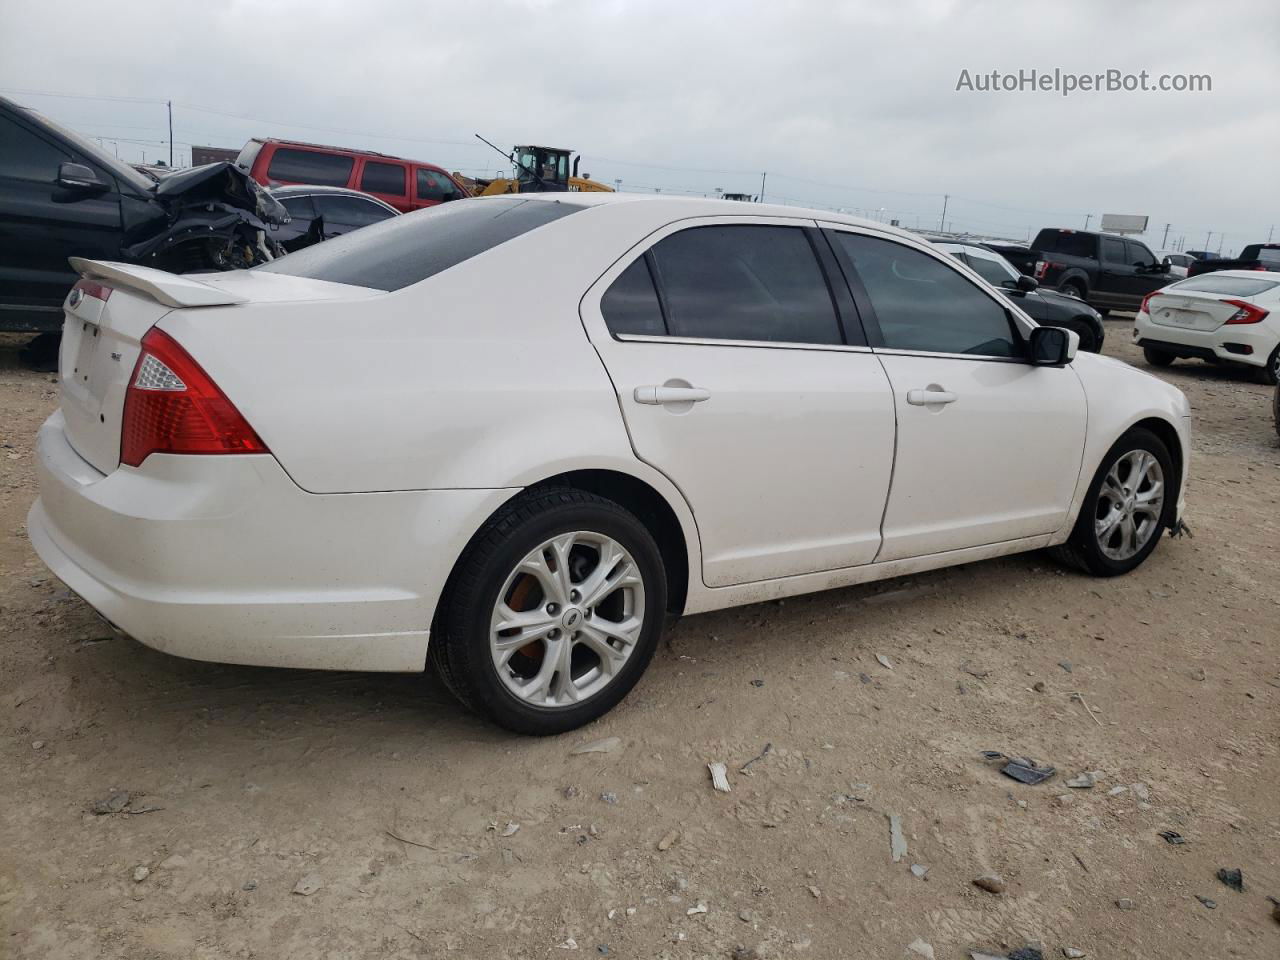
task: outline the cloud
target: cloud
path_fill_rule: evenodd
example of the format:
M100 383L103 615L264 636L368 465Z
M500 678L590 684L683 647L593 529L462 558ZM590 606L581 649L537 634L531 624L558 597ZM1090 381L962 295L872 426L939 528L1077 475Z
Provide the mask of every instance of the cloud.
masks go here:
M0 88L174 100L177 140L237 146L251 135L275 135L373 148L477 172L496 170L504 161L470 137L478 131L498 143L543 142L581 150L585 171L633 189L757 191L763 170L769 199L867 211L936 226L945 193L953 226L1019 237L1044 225L1074 226L1103 212L1146 213L1157 226L1197 247L1208 230L1227 233L1228 248L1265 236L1280 207L1273 159L1280 147L1280 6L1261 0L1185 8L1166 4L949 2L747 4L549 0L426 3L392 0L350 2L133 2L108 17L86 1L22 5L8 0L0 41ZM957 93L959 73L1033 69L1090 73L1108 70L1210 74L1211 93ZM16 95L17 99L89 134L114 136L123 156L168 148L120 141L165 139L163 106Z

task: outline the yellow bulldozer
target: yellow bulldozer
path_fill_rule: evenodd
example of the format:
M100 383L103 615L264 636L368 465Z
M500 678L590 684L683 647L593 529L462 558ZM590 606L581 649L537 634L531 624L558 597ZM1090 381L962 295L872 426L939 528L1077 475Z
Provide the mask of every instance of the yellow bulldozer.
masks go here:
M603 183L592 180L586 175L578 176L579 157L574 157L570 166L571 151L567 149L532 145L516 146L509 155L477 134L477 138L501 153L513 164L512 176L487 179L467 178L456 172L454 176L470 188L474 197L526 192L613 192L613 188Z

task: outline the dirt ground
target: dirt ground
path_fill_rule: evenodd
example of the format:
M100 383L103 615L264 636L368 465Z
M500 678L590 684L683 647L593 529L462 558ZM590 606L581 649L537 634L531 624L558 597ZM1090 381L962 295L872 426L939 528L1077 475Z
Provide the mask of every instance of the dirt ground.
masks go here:
M1280 893L1280 445L1270 419L1269 391L1241 374L1188 361L1161 373L1191 396L1195 439L1188 518L1194 539L1166 540L1141 570L1119 580L1091 580L1031 554L867 586L684 619L629 699L601 722L572 736L517 739L464 714L431 677L311 673L209 665L172 658L110 635L93 613L44 569L25 538L25 515L36 494L32 460L35 429L58 403L52 377L18 369L14 339L0 341L0 958L540 958L913 957L917 937L941 960L1038 944L1049 958L1069 946L1097 958L1277 958L1280 932L1267 896ZM983 749L1032 757L1059 770L1046 784L1023 786L982 761ZM1141 365L1124 320L1109 320L1108 353ZM706 762L726 762L733 793L712 791ZM899 815L908 853L892 861L888 814ZM572 754L577 744L620 737L615 752ZM986 893L971 882L991 872L1004 877L1006 893ZM1215 879L1220 867L1243 869L1243 893ZM1066 787L1082 771L1102 771L1092 790ZM95 805L124 790L127 806L95 815ZM1187 838L1176 846L1157 835L1167 829Z

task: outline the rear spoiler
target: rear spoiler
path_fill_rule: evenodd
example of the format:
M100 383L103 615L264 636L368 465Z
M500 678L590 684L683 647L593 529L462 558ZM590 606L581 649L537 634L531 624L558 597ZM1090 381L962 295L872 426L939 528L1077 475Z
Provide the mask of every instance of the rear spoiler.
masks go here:
M239 304L247 301L246 296L225 291L214 285L186 276L177 275L149 267L117 262L91 260L79 257L72 257L68 259L72 268L83 277L103 281L115 286L139 291L170 307L194 307Z

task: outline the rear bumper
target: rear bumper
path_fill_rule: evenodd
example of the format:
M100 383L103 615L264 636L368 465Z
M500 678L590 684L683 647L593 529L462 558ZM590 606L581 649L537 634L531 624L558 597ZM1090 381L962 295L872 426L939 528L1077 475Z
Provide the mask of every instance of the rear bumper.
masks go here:
M1276 335L1260 324L1224 326L1212 331L1195 331L1160 325L1139 319L1134 322L1133 341L1137 346L1163 350L1178 356L1222 361L1260 367L1265 365L1276 346Z
M508 490L465 490L319 495L300 490L271 456L152 456L138 469L122 467L105 477L80 457L67 441L60 413L55 413L40 430L37 446L40 495L27 516L30 541L48 568L117 628L156 650L200 660L269 666L386 671L424 670L430 622L452 564L476 527L513 492Z

